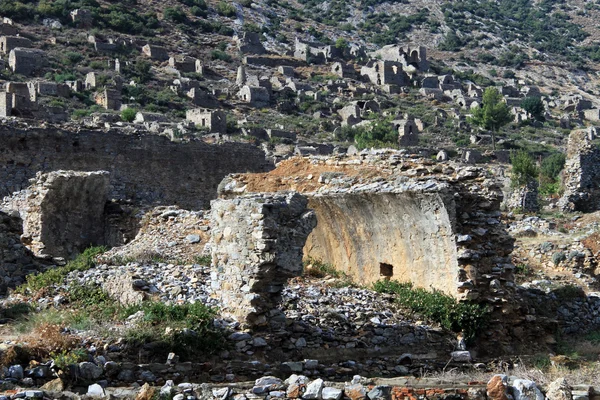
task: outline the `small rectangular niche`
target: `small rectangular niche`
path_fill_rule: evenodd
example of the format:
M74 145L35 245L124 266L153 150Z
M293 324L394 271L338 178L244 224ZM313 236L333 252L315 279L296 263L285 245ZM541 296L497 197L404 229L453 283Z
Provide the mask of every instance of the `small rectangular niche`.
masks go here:
M380 277L381 277L386 280L390 280L393 275L393 265L385 263L380 263Z

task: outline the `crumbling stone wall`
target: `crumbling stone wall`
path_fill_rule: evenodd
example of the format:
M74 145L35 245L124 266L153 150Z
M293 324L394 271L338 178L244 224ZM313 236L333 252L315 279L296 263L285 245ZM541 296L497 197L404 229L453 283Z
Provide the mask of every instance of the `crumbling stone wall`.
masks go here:
M0 211L0 294L5 294L9 287L14 288L25 281L25 276L39 270L39 264L31 252L21 243L20 238L22 231L22 222L20 218L15 215L11 215L4 212Z
M576 211L589 212L600 210L600 148L590 140L590 133L585 130L576 130L571 133L568 140L567 158L565 163L564 172L564 180L565 192L559 202L559 207L565 211Z
M2 125L0 129L0 139L3 145L0 154L0 196L6 196L29 186L28 179L34 177L38 171L47 172L59 170L95 171L104 170L110 172L111 183L110 198L132 200L138 203L161 205L175 205L189 209L197 209L209 206L209 201L217 197L217 186L228 173L246 171L258 172L273 169L273 164L266 160L265 153L255 146L239 143L227 143L220 145L212 145L197 141L186 143L171 142L167 137L152 135L129 135L117 130L102 131L82 130L75 133L56 129L20 129L14 126Z
M307 209L307 198L297 193L250 195L229 200L221 199L211 202L211 247L213 271L211 275L212 285L215 295L219 296L225 312L237 318L241 323L252 326L265 325L273 318L282 316L275 311L286 280L302 273L302 251L306 238L315 225L314 213Z
M38 173L28 188L4 199L2 209L18 212L23 220L23 234L21 239L36 256L69 257L92 245L104 244L104 211L109 189L109 174L105 171L90 172L57 171L44 174Z

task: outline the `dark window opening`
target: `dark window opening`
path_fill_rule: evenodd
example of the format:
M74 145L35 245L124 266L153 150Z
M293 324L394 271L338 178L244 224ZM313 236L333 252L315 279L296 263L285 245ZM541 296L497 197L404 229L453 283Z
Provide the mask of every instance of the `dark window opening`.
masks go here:
M393 265L392 265L385 263L380 263L380 276L384 278L385 280L389 280L393 275Z

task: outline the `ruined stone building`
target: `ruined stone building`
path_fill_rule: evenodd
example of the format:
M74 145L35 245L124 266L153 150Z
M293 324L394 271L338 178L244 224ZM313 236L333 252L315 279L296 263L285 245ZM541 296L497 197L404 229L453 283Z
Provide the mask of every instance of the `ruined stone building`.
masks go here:
M23 231L22 240L34 254L41 257L49 255L67 258L84 250L91 245L104 244L104 208L109 194L109 173L104 171L96 172L55 171L46 174L38 173L29 187L6 198L0 207L5 211L14 211L19 213L23 223Z
M238 93L238 98L242 101L248 103L252 106L256 107L260 107L268 105L270 101L270 96L269 92L266 88L262 87L255 87L244 85Z
M222 299L226 312L248 326L268 324L270 318L277 318L277 300L285 277L299 275L301 270L300 255L325 262L348 274L356 283L368 285L381 279L408 281L417 287L439 290L458 299L468 299L483 302L500 314L513 311L510 300L514 290L514 278L510 255L514 242L500 222L499 210L502 193L500 186L480 168L444 165L438 173L426 172L427 178L414 176L415 170L396 171L388 175L379 173L372 179L365 178L373 168L390 168L390 161L401 158L398 152L390 151L366 158L348 156L344 171L330 164L330 160L294 158L288 162L302 166L303 174L319 174L318 185L298 190L298 177L281 174L238 174L227 177L221 184L220 199L212 202L211 250L214 270L224 268L226 273L213 273L212 277L215 294ZM423 161L413 168L428 171L432 161ZM360 159L355 170L348 174L348 166ZM280 164L282 170L288 166Z
M121 93L114 89L105 88L103 91L95 94L94 99L97 104L108 110L120 110L122 103L121 97Z
M186 119L194 123L197 127L206 128L212 133L227 133L227 127L226 116L224 112L219 110L197 109L186 110Z
M234 37L237 43L238 49L242 54L252 54L261 55L266 53L266 51L260 40L260 34L253 32L242 32L241 35Z
M166 48L155 45L147 44L142 47L142 53L146 56L154 60L165 61L169 59L169 56Z
M429 63L427 60L426 48L422 46L414 46L402 47L398 45L387 45L376 51L369 54L372 58L376 58L381 60L401 63L403 67L407 67L410 65L421 71L427 71L429 68Z
M405 115L404 119L392 121L393 126L398 132L398 146L403 147L417 146L419 141L418 135L419 133L419 129L417 124L412 116Z
M407 74L403 70L402 64L398 62L381 60L370 60L366 66L361 67L360 74L373 84L378 85L394 85L403 86L408 85L409 81Z
M11 50L19 47L22 48L31 48L32 44L31 40L23 37L15 36L0 36L0 54L9 54Z
M319 43L303 41L296 37L295 42L295 46L294 57L300 60L308 60L312 63L321 64L325 63L335 58L338 58L342 56L341 51L333 45L327 45Z
M181 72L196 72L196 65L198 60L192 57L179 55L180 56L170 57L169 60L169 65L174 68Z
M30 75L46 66L47 62L46 54L43 50L22 48L15 48L10 51L9 56L9 66L13 72L25 75Z
M72 11L71 11L70 15L73 22L78 28L88 29L92 27L93 19L92 15L90 11L85 9L77 9Z
M356 74L353 65L348 64L341 62L336 62L332 64L331 71L334 74L342 78L354 78Z

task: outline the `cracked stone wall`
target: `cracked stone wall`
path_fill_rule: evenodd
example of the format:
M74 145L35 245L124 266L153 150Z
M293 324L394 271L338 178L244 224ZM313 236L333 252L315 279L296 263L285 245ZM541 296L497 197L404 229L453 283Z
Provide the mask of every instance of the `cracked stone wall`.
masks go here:
M213 271L211 275L211 285L215 295L220 298L224 312L232 316L245 325L254 326L265 325L270 322L285 321L283 315L277 312L277 304L280 299L280 293L289 278L302 274L302 249L308 235L315 225L314 212L307 210L307 198L297 193L244 195L230 200L220 199L211 202L211 247Z
M568 140L567 158L565 162L564 173L564 180L565 192L559 202L559 207L564 211L573 211L592 212L600 209L600 148L591 140L589 131L583 130L576 130L571 133Z
M6 125L0 126L0 139L2 143L0 154L0 198L30 186L28 180L34 177L38 171L47 172L59 170L98 171L102 170L110 172L111 179L110 198L123 199L153 205L175 205L189 209L206 208L211 200L217 197L217 186L227 174L237 172L254 172L267 171L273 168L273 164L266 160L264 152L255 146L239 143L227 143L220 145L213 145L198 141L183 143L172 142L164 136L132 134L117 130L102 131L98 130L81 130L73 132L53 128L43 129L27 129Z
M109 173L105 171L87 172L65 171L55 171L46 174L38 173L28 188L4 199L2 209L20 213L23 224L22 242L37 256L69 257L84 250L91 245L104 245L104 212L109 190Z

